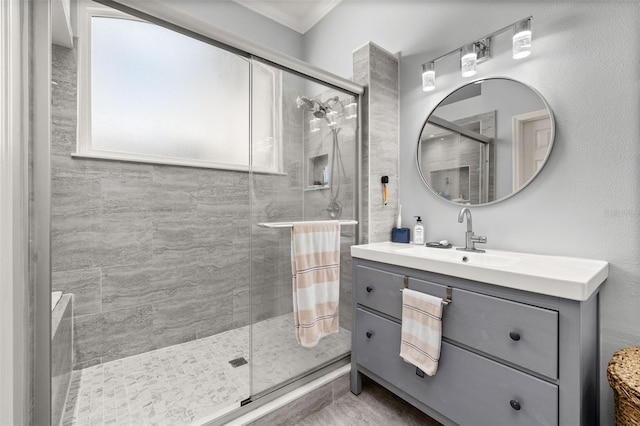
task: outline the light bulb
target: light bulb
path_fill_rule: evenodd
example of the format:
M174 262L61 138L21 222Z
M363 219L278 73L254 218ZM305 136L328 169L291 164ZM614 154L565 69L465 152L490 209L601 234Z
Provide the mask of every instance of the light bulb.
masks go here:
M477 59L476 44L470 44L463 47L461 51L461 73L462 77L469 77L474 76L477 72Z
M518 59L525 58L531 54L531 21L529 18L514 25L513 46L513 58Z
M309 121L310 128L310 132L312 133L317 132L320 130L320 122L321 120L317 118L314 118Z
M422 65L422 91L431 91L435 89L435 62L429 62Z

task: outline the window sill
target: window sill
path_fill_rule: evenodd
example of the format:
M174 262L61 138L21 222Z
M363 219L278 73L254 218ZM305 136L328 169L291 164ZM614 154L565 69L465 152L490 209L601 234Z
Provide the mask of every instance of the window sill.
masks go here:
M171 166L199 168L245 172L282 176L288 175L282 172L277 172L265 169L255 168L251 171L249 166L207 162L203 161L173 158L149 156L147 155L143 156L125 153L95 152L89 153L72 153L70 157L75 158L97 160L120 161L147 164L151 164Z

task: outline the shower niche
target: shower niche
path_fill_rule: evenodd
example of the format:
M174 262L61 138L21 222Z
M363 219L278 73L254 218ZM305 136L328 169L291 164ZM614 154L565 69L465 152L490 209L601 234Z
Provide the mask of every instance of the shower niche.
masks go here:
M329 166L329 154L323 154L308 158L307 163L307 184L305 187L305 191L328 189L329 187L329 177L330 173Z

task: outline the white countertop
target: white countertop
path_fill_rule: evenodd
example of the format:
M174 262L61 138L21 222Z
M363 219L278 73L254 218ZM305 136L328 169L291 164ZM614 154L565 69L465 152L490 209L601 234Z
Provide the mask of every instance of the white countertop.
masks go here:
M430 248L408 244L385 242L352 246L351 253L353 257L473 280L525 291L568 299L583 301L588 299L608 277L608 262L602 261L568 257L540 255L486 249L486 253L471 253L463 251L457 251L455 247L450 249Z

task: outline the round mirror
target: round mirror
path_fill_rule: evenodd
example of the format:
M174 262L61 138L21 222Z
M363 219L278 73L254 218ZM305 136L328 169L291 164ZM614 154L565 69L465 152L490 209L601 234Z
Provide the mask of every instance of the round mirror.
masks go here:
M536 90L520 82L506 78L488 78L467 84L455 90L437 105L427 118L420 134L417 150L417 165L423 180L436 195L453 203L468 205L485 205L506 199L524 188L540 172L551 152L554 138L554 118L548 104Z

